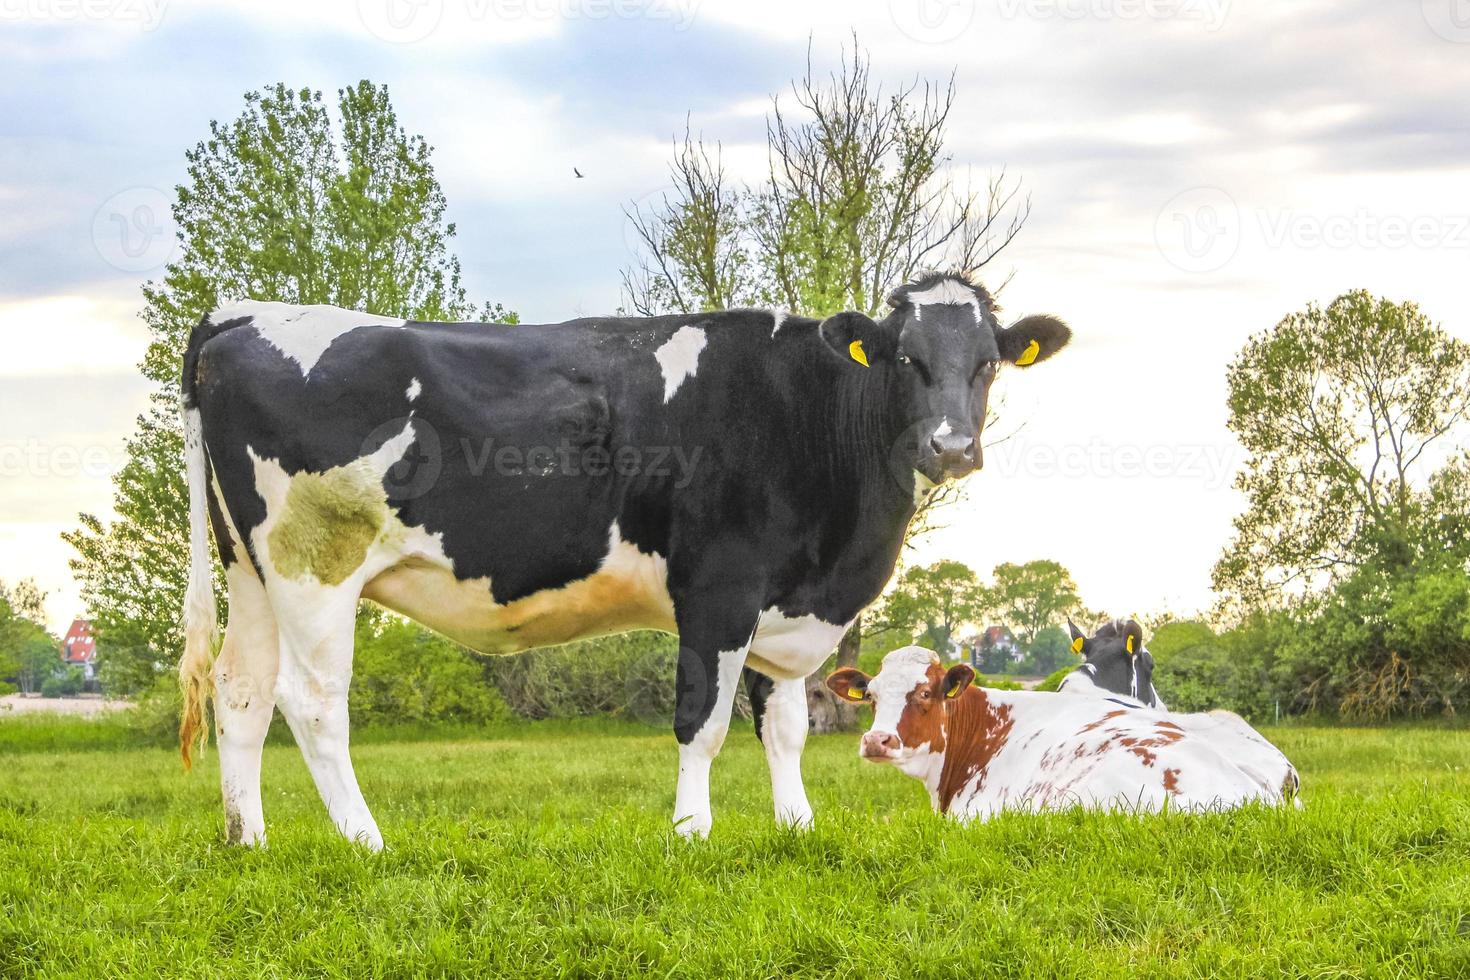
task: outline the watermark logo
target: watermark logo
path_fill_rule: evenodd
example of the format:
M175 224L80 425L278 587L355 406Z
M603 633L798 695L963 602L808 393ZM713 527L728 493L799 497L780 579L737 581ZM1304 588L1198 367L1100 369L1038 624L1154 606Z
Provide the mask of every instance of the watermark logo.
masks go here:
M1422 0L1422 12L1425 20L1432 31L1440 37L1453 43L1470 44L1470 0Z
M1212 272L1224 267L1235 255L1241 242L1241 219L1239 210L1231 196L1218 187L1200 187L1185 191L1169 200L1160 211L1155 221L1155 240L1160 252L1168 262L1181 270L1192 273Z
M177 245L168 196L161 190L151 187L135 187L119 192L107 200L94 215L92 233L94 245L100 257L115 268L128 273L146 272L161 267L171 259Z
M905 35L915 41L926 44L943 44L957 39L969 29L974 20L976 9L975 0L889 0L889 14L894 25Z
M438 28L444 14L444 0L358 0L359 21L375 36L391 43L407 44L424 40Z

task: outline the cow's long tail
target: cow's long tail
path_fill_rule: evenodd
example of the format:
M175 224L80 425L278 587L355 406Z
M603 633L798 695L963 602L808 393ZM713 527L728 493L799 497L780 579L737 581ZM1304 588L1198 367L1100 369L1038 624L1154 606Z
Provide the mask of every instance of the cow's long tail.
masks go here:
M196 375L200 347L218 331L206 316L192 333L184 359L180 409L182 417L189 506L189 571L183 610L185 643L178 670L183 699L179 733L181 753L185 770L191 768L194 749L207 745L206 700L212 692L212 664L215 653L218 625L208 533L208 489L210 469L202 428L202 418L196 396Z

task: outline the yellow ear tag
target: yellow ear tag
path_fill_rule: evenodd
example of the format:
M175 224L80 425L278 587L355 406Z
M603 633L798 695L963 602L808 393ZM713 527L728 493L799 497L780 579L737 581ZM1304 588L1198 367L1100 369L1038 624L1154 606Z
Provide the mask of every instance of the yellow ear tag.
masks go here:
M865 700L866 695L862 692L853 688L849 688L846 693L846 697L850 700L860 702Z
M1134 653L1134 638L1131 634L1127 636L1126 643L1126 650L1130 655Z
M1039 355L1040 351L1038 340L1033 339L1027 347L1015 361L1016 366L1027 366L1033 363Z
M1071 649L1074 653L1079 655L1082 653L1085 640L1083 637L1078 637L1073 640Z
M952 699L956 697L960 691L960 686L956 685L946 693L946 698Z
M853 360L865 367L870 367L870 365L862 345L861 340L854 340L849 346L849 353Z

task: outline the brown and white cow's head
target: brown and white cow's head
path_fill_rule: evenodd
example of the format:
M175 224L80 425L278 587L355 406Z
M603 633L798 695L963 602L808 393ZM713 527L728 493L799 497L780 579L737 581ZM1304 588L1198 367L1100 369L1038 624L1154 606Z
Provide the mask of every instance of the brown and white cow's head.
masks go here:
M946 749L949 709L975 678L974 671L964 663L945 669L934 651L911 645L888 653L877 676L871 678L856 668L845 668L832 673L825 682L835 695L850 702L870 702L875 716L871 729L861 737L860 755L869 761L893 764L906 773L923 778Z
M1001 363L1027 367L1045 360L1065 346L1072 335L1066 324L1051 316L1029 316L1003 328L996 317L997 306L985 288L959 275L935 273L898 289L887 299L892 312L878 323L856 311L837 314L821 324L821 335L839 355L876 372L890 373L896 410L902 413L907 433L902 451L911 467L935 485L967 474L983 466L979 437L985 424L990 389Z

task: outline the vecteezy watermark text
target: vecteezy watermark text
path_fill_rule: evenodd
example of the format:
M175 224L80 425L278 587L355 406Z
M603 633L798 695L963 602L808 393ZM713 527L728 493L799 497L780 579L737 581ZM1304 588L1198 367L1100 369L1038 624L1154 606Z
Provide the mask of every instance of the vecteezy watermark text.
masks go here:
M135 22L145 31L154 30L161 23L168 0L0 0L0 21L104 22L102 21Z
M451 19L461 23L506 23L519 21L624 20L640 19L672 23L674 31L684 32L693 24L701 0L358 0L358 18L370 32L381 39L395 43L412 43L424 40L440 28L450 3L457 16Z
M391 465L383 481L394 499L412 499L430 492L442 477L448 455L457 457L456 467L474 479L490 473L500 477L545 479L568 477L604 478L609 476L671 480L674 489L684 490L693 480L703 454L703 447L625 444L611 448L602 444L578 444L565 439L556 444L523 445L498 442L494 437L478 440L463 436L451 441L442 440L436 430L419 420L414 421L415 439L402 458ZM364 446L381 444L381 434L401 429L401 422L389 422L377 428Z
M1230 11L1231 0L998 0L999 12L1003 19L1019 19L1081 21L1085 20L1116 21L1168 20L1201 23L1206 31L1214 32L1222 27Z

